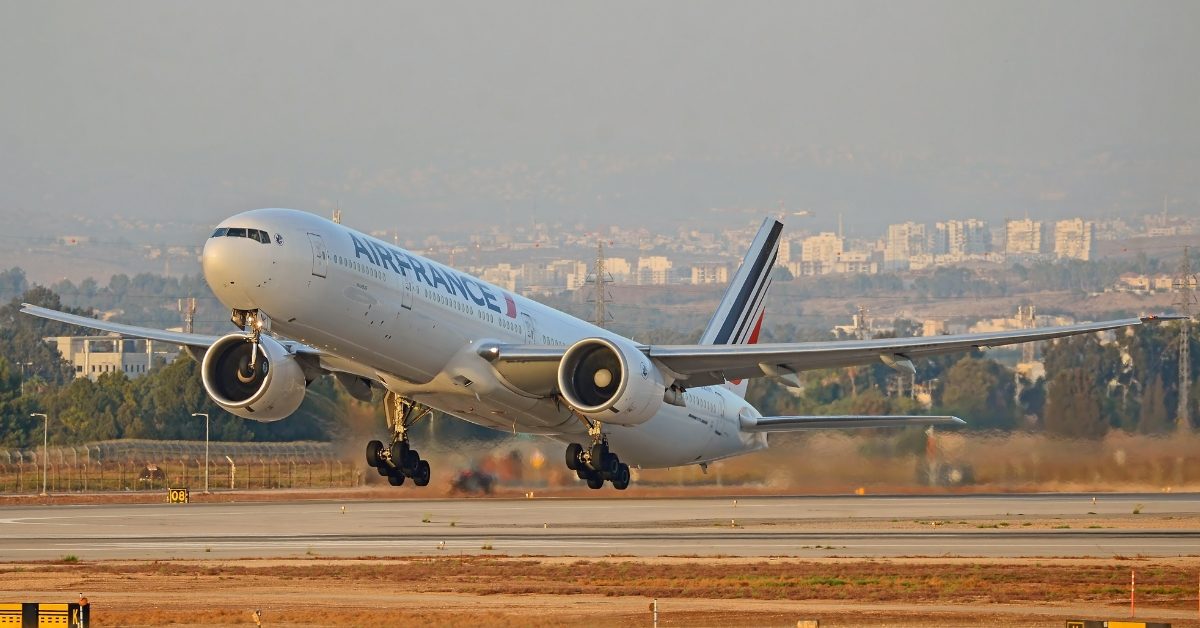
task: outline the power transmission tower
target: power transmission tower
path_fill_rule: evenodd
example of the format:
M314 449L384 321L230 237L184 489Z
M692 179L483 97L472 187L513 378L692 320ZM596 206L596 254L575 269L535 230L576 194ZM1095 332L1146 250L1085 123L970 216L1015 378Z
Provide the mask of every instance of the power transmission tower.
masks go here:
M853 317L855 337L859 340L872 340L872 331L869 319L868 320L869 309L861 305L857 309L857 314Z
M612 316L607 310L607 305L612 299L607 286L613 282L613 278L606 268L606 259L602 242L598 242L595 263L593 271L584 282L593 286L593 297L588 301L594 304L593 319L594 324L603 328L612 320Z
M1189 410L1190 406L1190 327L1192 316L1192 308L1196 303L1195 291L1197 280L1190 267L1190 248L1185 246L1181 263L1177 276L1173 282L1173 286L1177 293L1176 305L1184 318L1180 321L1179 374L1178 390L1179 394L1176 423L1179 431L1190 430Z
M1032 329L1035 325L1035 307L1031 305L1018 306L1017 318L1022 329ZM1036 355L1037 343L1032 342L1022 343L1022 362L1027 363L1034 362Z
M180 299L178 305L179 309L184 317L184 332L189 334L193 333L196 308L196 300L193 296L187 299Z

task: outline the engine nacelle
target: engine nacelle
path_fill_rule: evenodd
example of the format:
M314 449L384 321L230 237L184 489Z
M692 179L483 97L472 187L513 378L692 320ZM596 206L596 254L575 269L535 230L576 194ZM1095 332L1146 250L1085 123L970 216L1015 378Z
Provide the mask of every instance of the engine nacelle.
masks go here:
M254 345L246 334L235 333L222 337L206 351L201 366L202 381L207 393L220 407L240 417L263 422L276 421L287 417L297 410L304 398L307 384L303 371L293 355L277 341L266 335L260 336L258 356L253 369L249 368Z
M643 423L655 415L662 405L666 388L662 374L646 355L632 345L596 337L579 340L566 351L559 365L558 376L559 391L570 406L588 418L606 423L632 425Z

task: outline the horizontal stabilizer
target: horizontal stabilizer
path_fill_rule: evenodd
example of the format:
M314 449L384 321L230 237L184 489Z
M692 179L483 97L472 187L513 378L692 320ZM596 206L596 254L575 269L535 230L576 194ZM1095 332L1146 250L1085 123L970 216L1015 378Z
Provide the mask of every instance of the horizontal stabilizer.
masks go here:
M901 415L891 416L861 416L832 415L828 416L797 416L741 417L741 429L746 432L784 432L823 429L877 428L933 425L944 426L958 426L967 424L962 419L952 416Z

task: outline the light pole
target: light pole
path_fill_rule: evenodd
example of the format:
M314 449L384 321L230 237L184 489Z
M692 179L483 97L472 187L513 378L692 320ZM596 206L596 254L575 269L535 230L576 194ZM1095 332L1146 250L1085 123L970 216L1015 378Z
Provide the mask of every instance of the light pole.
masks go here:
M44 420L44 436L42 464L43 470L43 487L40 496L47 496L47 473L48 451L48 416L44 413L31 413L31 417L41 416Z
M192 416L203 416L206 421L206 436L205 459L205 494L209 493L209 431L210 422L208 413L192 413Z

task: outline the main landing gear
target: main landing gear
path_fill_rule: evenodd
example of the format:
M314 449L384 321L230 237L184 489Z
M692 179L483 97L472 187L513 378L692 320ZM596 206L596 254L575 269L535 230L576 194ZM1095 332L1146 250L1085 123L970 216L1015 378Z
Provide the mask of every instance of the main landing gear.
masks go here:
M589 422L589 435L593 443L586 449L578 443L570 443L566 450L566 466L576 472L579 478L586 481L590 489L601 489L606 480L611 481L614 488L621 491L629 487L630 479L630 470L627 464L621 463L617 455L609 450L607 439L603 436L599 422Z
M409 445L407 431L409 427L432 411L427 407L403 398L389 391L384 399L388 425L392 432L392 437L389 445L385 447L381 441L373 440L368 443L366 449L366 459L368 465L375 468L381 476L386 476L391 486L401 486L408 477L418 486L426 486L429 482L431 473L430 466L426 460L421 459L418 452Z

